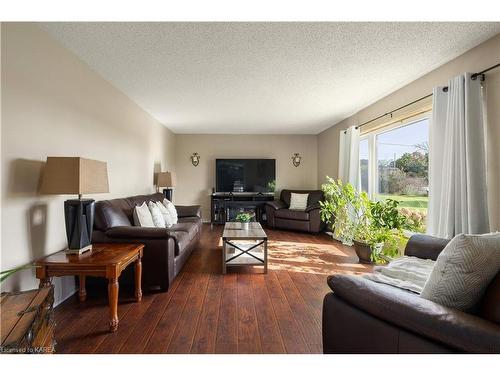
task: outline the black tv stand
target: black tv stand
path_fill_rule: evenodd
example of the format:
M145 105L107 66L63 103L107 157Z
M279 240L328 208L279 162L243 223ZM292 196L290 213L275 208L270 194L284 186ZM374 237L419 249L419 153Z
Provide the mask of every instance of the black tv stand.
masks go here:
M255 213L255 220L262 223L266 223L265 210L264 208L265 202L274 200L274 193L267 193L257 192L253 193L227 192L217 192L211 194L211 224L223 224L227 221L233 221L238 213L244 211L251 211Z

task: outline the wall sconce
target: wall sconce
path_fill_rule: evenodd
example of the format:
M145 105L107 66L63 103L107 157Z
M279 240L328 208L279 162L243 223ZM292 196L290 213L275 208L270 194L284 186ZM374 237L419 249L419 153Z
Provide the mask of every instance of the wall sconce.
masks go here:
M191 159L192 165L196 167L196 165L197 167L200 161L200 157L199 154L195 152L195 153L192 154Z
M291 159L294 166L296 167L300 166L301 162L301 157L299 153L294 153Z

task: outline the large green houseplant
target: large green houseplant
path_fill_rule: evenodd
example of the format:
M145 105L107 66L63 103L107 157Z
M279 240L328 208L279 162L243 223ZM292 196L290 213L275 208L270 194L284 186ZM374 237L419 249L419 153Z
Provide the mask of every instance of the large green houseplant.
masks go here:
M346 244L351 245L355 228L354 224L364 217L363 213L369 201L366 193L357 191L350 183L345 184L340 180L335 180L327 175L327 183L322 185L322 190L324 194L324 200L319 202L320 208L320 215L322 220L329 225L332 230L334 238L339 240Z
M360 192L349 183L345 184L338 180L327 177L328 182L322 185L325 199L320 202L320 211L321 219L331 227L334 238L340 240L345 244L353 244L356 252L361 262L367 262L378 261L396 256L401 248L401 243L404 239L403 232L407 223L405 216L400 213L398 201L388 199L384 201L370 201L365 192Z

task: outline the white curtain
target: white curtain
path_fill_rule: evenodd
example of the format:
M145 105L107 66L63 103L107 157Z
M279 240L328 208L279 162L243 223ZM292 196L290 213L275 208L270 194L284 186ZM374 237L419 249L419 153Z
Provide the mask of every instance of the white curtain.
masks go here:
M447 238L451 238L458 233L485 233L489 231L488 211L486 189L486 173L485 128L483 110L483 100L480 80L471 80L471 73L465 73L450 80L447 92L440 87L435 88L433 92L433 110L432 123L430 128L429 167L429 208L427 226L427 232L432 235Z
M351 183L355 188L359 188L359 144L360 130L354 126L350 126L346 131L341 131L340 135L339 158L339 170L338 175L343 183Z

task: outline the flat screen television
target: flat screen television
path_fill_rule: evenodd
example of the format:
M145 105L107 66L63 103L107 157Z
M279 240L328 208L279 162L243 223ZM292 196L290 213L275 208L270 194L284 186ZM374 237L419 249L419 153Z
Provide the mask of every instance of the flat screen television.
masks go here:
M238 193L249 192L258 192L265 193L274 192L275 188L276 172L276 159L216 159L216 192L234 192Z

